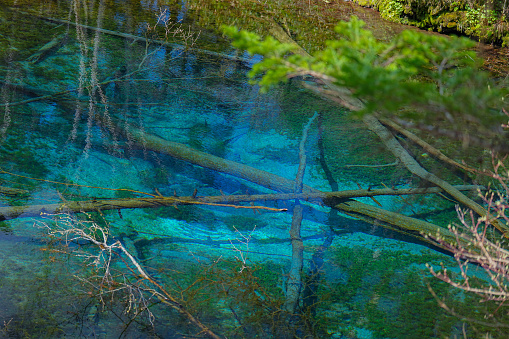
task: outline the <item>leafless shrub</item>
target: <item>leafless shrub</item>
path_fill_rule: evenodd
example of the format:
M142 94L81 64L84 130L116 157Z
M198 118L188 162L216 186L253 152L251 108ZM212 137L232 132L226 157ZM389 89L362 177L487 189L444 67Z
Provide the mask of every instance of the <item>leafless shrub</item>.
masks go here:
M482 172L493 179L496 186L486 193L478 193L489 212L487 216L480 217L470 210L465 210L457 206L456 208L459 222L449 226L449 230L455 235L456 242L445 241L438 233L429 237L453 253L459 268L459 274L455 275L443 266L438 272L428 264L429 271L437 278L456 288L480 296L480 302L494 302L497 306L493 314L486 314L485 319L494 318L497 312L504 307L506 302L509 298L509 254L507 234L502 234L492 227L492 221L496 219L509 223L509 217L507 213L509 206L509 188L507 184L509 180L509 172L504 163L505 159L499 159L494 155L493 160L494 172ZM489 323L474 319L467 319L482 325L500 328L507 327L494 319ZM483 269L486 274L484 279L474 279L474 277L479 278L479 274L472 274L469 270L472 264ZM458 316L451 307L437 298L441 307Z
M67 214L50 215L52 220L38 222L36 226L45 229L51 237L63 242L70 254L81 259L84 266L92 268L92 275L75 277L92 288L85 293L97 296L104 306L107 298L116 298L120 296L125 301L126 305L124 312L134 317L145 313L152 326L155 318L149 307L155 302L159 302L173 308L197 327L210 338L220 338L187 310L184 301L173 295L161 284L146 272L136 257L128 251L120 241L112 238L107 227L101 226L93 221L79 219Z

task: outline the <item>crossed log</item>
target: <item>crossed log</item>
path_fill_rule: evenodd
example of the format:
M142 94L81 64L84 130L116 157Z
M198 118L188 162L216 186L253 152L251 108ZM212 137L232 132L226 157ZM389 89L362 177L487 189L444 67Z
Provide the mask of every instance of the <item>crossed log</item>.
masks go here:
M260 201L298 199L327 205L353 217L412 236L436 245L438 245L422 237L426 234L435 234L439 229L444 238L454 241L454 235L447 230L430 223L356 201L350 198L358 197L384 195L398 195L440 193L445 190L438 188L393 189L356 190L337 192L322 192L303 184L303 193L294 194L295 181L255 168L193 149L183 144L166 140L130 125L125 133L127 137L149 149L189 162L193 164L244 179L275 191L283 192L287 194L273 194L203 197L172 197L154 196L147 198L77 201L70 201L58 204L23 206L0 207L0 219L9 219L19 217L37 216L43 213L76 212L98 211L116 209L187 205L192 204L213 205ZM455 189L469 190L478 189L474 186L461 186ZM258 207L257 208L281 211L281 209Z
M354 197L363 196L413 194L446 192L465 206L471 208L480 215L486 215L486 211L466 196L456 187L451 185L428 172L413 159L386 128L374 116L367 116L363 119L369 129L376 133L399 160L413 173L440 188L435 188L404 190L362 190L326 193L302 184L302 193L294 194L295 181L238 163L195 150L185 145L163 139L132 126L122 133L128 138L152 150L204 167L249 181L278 192L286 193L282 194L228 197L223 196L213 197L171 197L153 196L149 198L105 200L95 200L55 204L0 208L0 219L7 219L22 216L38 216L41 212L54 213L62 211L79 212L98 210L168 206L175 206L181 204L220 204L247 201L290 199L299 199L322 203L353 217L422 239L423 234L435 233L438 229L446 239L454 240L447 230L427 222L389 211L353 200ZM328 84L335 94L322 90L318 92L352 109L362 109L362 102L352 96L348 90ZM278 26L274 26L273 34L281 40L289 39L286 34L276 30ZM495 220L494 225L505 234L508 227ZM255 208L270 209L259 206Z

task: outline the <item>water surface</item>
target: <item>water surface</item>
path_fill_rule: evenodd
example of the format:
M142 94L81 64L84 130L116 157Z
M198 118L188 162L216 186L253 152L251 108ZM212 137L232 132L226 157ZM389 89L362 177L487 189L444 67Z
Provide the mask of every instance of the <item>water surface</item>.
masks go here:
M171 206L55 213L51 206L72 201L159 197L250 195L275 192L255 182L195 164L200 152L185 160L169 155L164 141L179 143L192 149L294 181L299 164L299 145L305 124L316 112L320 116L311 126L306 144L307 160L304 184L322 191L388 187L407 188L418 183L359 121L350 117L348 112L311 94L295 81L276 87L264 95L245 76L256 59L230 47L222 37L193 23L198 13L188 10L185 1L163 6L156 2L88 1L3 6L0 13L1 83L0 150L1 186L23 190L0 196L1 207L46 205L40 216L28 211L0 224L0 334L9 337L181 338L201 331L149 292L155 286L140 282L137 272L118 248L112 252L111 278L103 279L108 256L91 242L61 233L73 227L85 230L87 236L104 241L102 230L108 230L107 245L119 241L160 285L181 301L205 324L223 337L279 337L290 325L297 334L309 330L318 337L351 338L425 338L460 333L462 323L443 313L425 287L428 280L438 292L453 300L457 293L431 279L424 263L452 262L449 257L412 239L341 214L322 205L305 202L302 229L304 251L302 321L292 325L277 318L284 302L292 251L289 232L295 200L256 201L252 204L286 211L255 209L249 202L238 204L249 208L208 205ZM401 199L397 197L359 198L363 202L408 215L417 215L444 226L454 214L451 203L428 196ZM148 140L164 140L156 147Z

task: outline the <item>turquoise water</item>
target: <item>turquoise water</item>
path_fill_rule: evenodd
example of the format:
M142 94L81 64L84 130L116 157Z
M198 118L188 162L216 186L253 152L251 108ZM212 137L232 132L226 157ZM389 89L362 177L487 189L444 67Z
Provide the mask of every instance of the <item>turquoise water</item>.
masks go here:
M307 161L304 184L325 191L390 186L406 188L415 181L403 168L393 163L395 159L379 145L378 140L344 110L315 97L296 83L282 85L262 95L245 75L256 58L231 49L218 35L191 25L193 13L187 11L185 3L178 3L163 15L181 23L185 33L192 26L191 37L177 33L170 44L141 41L60 22L44 20L19 12L33 7L2 8L2 29L0 161L2 186L22 190L0 196L5 219L0 225L0 336L16 338L66 337L125 338L184 338L190 335L203 336L198 327L157 297L170 295L221 337L281 337L311 333L318 337L349 338L423 338L461 333L462 322L443 313L427 290L426 282L454 302L464 297L432 279L424 263L455 265L448 256L404 236L345 216L322 205L305 202L301 233L304 243L303 292L298 320L281 317L292 252L289 232L295 200L259 201L236 204L247 208L199 204L146 208L99 208L110 199L196 196L201 197L274 193L262 184L195 164L200 154L194 153L184 160L173 157L165 140L294 181L299 164L299 144L304 126L315 112L321 116L311 127L306 145ZM89 17L63 6L62 14L47 4L51 15L96 27L166 40L161 22L158 31L147 31L147 22L153 22L160 7L142 1L140 9L118 2L89 2ZM408 215L420 213L433 219L436 207L445 220L453 215L450 202L438 203L429 198L382 197L358 200ZM55 210L55 205L74 201L93 201L97 206L81 213ZM214 38L222 55L201 49ZM42 205L39 209L13 213L8 207ZM142 279L134 261L142 265L152 280ZM54 46L43 54L36 51L56 37ZM187 50L182 44L195 36L198 40ZM164 141L156 146L148 141L155 136ZM254 208L261 206L282 211Z

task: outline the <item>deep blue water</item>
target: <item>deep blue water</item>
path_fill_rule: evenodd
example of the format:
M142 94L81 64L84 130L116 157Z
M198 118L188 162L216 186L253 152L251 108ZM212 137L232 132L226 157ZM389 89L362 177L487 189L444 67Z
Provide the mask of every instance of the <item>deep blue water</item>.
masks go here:
M136 130L294 181L299 163L298 149L303 127L316 111L321 117L311 127L306 147L308 158L304 184L323 191L389 186L408 187L413 178L397 165L382 168L348 166L389 164L395 161L348 112L310 94L296 83L283 84L262 95L245 74L257 59L224 45L226 57L200 50L200 40L187 51L177 46L146 42L38 19L7 7L2 10L2 37L0 139L1 185L25 191L21 194L0 196L1 207L56 204L68 201L161 196L211 196L270 193L274 192L253 182L177 159L130 133ZM117 248L112 250L111 277L103 278L110 253L83 238L92 237L112 246L118 240L162 287L184 301L202 322L224 337L280 337L285 327L274 319L285 298L285 285L292 255L289 231L295 200L280 200L276 202L255 201L255 205L289 210L285 212L204 205L128 209L92 210L85 213L51 213L38 217L28 213L0 223L0 336L17 338L66 337L182 338L200 331L150 292L156 287L142 280L127 256ZM305 202L301 234L304 240L304 267L302 273L309 295L302 302L314 317L317 337L350 338L422 338L460 333L460 322L444 315L425 287L425 279L432 279L423 264L443 261L455 266L448 256L388 230L353 219L320 205ZM110 29L146 36L147 23L118 2L116 11L77 16L81 22L92 26L101 21ZM434 208L427 199L405 200L395 197L359 200L405 214L429 212ZM164 16L183 23L185 30L192 17L182 1ZM31 55L56 36L61 38L55 48L37 59ZM141 2L148 18L160 12L153 2ZM62 233L74 227L85 231L82 237ZM436 285L438 292L448 291L445 286ZM297 335L305 326L297 322ZM89 9L102 7L92 1ZM193 27L192 34L197 35L201 28ZM410 304L417 312L406 312Z

